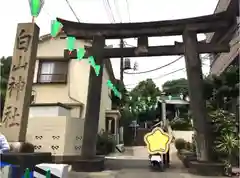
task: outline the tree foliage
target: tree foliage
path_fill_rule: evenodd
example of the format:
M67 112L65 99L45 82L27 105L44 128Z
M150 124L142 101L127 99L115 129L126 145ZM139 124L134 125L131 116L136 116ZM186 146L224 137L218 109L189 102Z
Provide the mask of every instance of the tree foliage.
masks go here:
M3 111L5 98L7 87L8 81L11 65L12 58L10 57L4 58L6 57L2 57L1 59L0 57L1 69L1 76L0 80L1 86L0 90L1 94L1 116Z
M126 106L131 108L131 110L135 118L137 117L141 123L142 120L143 121L155 119L156 113L156 105L157 101L156 97L161 95L161 92L152 79L146 79L148 80L142 81L129 93L129 95Z
M239 96L239 66L229 66L227 70L223 72L220 76L210 76L204 79L204 87L205 99L207 99L214 108L224 108L225 105L230 101L238 96Z
M180 95L181 93L183 94L187 94L188 92L188 83L187 79L183 78L179 78L181 79L172 80L165 82L162 87L163 87L163 92L164 92L168 95L177 96L175 95Z
M11 57L6 57L8 58L3 57L0 59L1 65L1 96L5 96L6 89L9 75L10 71L11 63Z

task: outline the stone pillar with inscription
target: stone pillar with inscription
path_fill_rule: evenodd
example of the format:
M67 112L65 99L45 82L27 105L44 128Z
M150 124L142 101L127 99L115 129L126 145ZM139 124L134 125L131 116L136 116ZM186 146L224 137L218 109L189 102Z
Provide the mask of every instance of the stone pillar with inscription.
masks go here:
M10 73L8 83L5 102L2 120L2 126L0 131L3 133L10 142L15 142L17 141L24 142L25 140L27 128L30 102L33 80L37 50L38 43L39 37L39 28L36 24L32 23L19 23L17 28L17 32L16 36L14 49Z

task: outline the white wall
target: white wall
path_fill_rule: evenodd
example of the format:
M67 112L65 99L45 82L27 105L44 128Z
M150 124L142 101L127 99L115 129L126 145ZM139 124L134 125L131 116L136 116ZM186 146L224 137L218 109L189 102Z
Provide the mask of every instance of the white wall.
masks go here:
M189 142L192 142L192 136L194 132L195 131L183 131L173 130L173 134L176 140L177 139L181 138Z
M107 85L107 80L111 79L110 78L105 66L104 67L103 73L102 86L101 100L100 107L100 111L99 116L100 114L99 127L98 126L100 132L101 129L103 129L105 130L105 114L106 110L111 110L112 102L110 97L109 96L109 90L110 90Z
M69 110L66 109L58 106L33 106L35 107L30 107L29 112L29 118L34 117L48 117L52 116L50 117L63 116L69 116L70 114Z

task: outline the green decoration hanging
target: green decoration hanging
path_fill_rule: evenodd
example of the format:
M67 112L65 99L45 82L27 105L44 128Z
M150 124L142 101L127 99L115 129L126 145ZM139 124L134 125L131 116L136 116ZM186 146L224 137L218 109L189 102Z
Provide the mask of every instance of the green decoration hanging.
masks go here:
M58 21L56 20L52 20L51 25L51 34L52 38L55 38L60 32L62 28L62 24Z
M25 169L24 178L30 178L30 172L29 168L27 168Z
M76 38L74 37L67 37L67 48L70 52L71 53L74 49Z
M111 90L113 87L113 85L111 81L109 80L107 81L107 85Z
M29 0L30 9L31 11L31 16L33 17L32 21L33 20L32 22L34 22L34 18L38 17L38 15L39 15L42 8L44 4L44 0Z
M85 50L84 48L79 48L77 51L77 58L79 61L83 59L84 56L86 51Z
M46 173L46 177L44 178L51 178L51 172L49 168Z
M100 65L95 65L94 69L97 77L98 75L99 77L100 71Z

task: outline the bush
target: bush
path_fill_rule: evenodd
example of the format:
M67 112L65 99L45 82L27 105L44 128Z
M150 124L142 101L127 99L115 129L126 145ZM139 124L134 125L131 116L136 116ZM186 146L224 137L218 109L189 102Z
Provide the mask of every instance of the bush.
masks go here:
M231 135L234 138L238 138L239 132L239 124L238 120L235 115L227 111L220 109L212 111L211 111L209 115L210 115L211 133L213 146L212 149L212 159L218 161L224 160L226 159L224 154L215 150L217 150L216 148L220 146L217 144L216 143L221 139L219 138L223 138L227 135ZM235 149L231 154L234 159L239 160L239 151L235 151ZM229 146L231 146L232 142L229 142Z
M192 130L192 128L191 121L189 119L183 118L174 118L171 122L170 120L170 124L173 130Z
M28 142L25 142L21 144L20 148L19 152L20 150L20 153L34 153L34 145Z
M175 142L175 146L177 150L181 150L185 148L186 144L186 141L185 140L180 138L181 139L176 139Z
M10 146L10 152L14 152L17 153L15 152L22 153L33 153L34 151L34 145L28 142L14 142L16 143L11 143Z
M97 154L100 155L106 155L114 151L115 147L115 142L113 136L107 132L103 131L101 131L98 135L96 148L97 150Z

